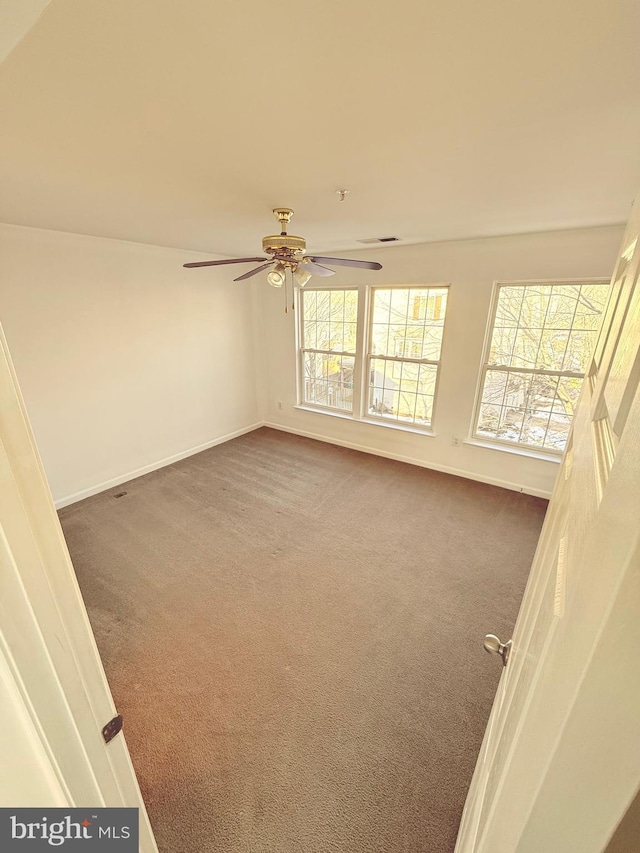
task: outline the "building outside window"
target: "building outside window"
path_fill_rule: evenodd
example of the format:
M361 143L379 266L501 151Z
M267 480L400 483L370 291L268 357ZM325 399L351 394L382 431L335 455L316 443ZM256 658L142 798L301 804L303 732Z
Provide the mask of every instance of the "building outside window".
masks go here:
M609 292L608 281L570 282L522 282L498 284L491 326L486 345L474 422L474 437L479 439L559 454L565 447L575 408L594 347L600 320Z

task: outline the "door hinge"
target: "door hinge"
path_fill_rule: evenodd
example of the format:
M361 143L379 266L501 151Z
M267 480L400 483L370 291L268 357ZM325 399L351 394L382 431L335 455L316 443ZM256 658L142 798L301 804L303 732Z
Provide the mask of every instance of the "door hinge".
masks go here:
M121 715L117 715L102 728L102 733L105 743L109 743L122 729L123 725L123 719Z

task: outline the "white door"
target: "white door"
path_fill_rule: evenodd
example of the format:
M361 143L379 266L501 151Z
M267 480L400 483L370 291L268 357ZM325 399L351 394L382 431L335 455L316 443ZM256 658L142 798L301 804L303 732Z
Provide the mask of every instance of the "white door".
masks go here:
M0 659L5 684L10 684L14 693L12 708L22 709L25 726L39 742L34 753L45 763L52 780L51 790L56 792L52 802L24 801L41 796L40 780L34 780L29 788L21 788L16 774L13 787L4 785L2 806L68 805L73 806L127 806L140 808L140 850L144 853L158 853L122 732L107 744L101 731L116 712L20 394L4 336L0 330Z
M546 517L513 636L513 646L499 686L463 814L455 853L601 853L640 785L640 348L640 203L638 199L625 236L599 338L575 418L574 425Z

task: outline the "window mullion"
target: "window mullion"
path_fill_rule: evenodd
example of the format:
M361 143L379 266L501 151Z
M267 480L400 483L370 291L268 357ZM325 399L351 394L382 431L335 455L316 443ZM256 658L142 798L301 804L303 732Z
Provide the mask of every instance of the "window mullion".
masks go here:
M359 285L358 290L358 305L356 335L356 348L354 368L353 409L352 415L354 419L360 419L364 416L365 392L368 384L365 380L366 367L367 361L365 349L368 345L369 336L368 331L368 318L369 308L368 304L369 286Z

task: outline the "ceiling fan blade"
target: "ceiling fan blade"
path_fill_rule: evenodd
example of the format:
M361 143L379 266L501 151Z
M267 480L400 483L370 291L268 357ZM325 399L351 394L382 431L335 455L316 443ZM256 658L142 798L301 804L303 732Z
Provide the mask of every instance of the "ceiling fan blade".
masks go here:
M243 258L219 260L187 263L182 266L186 268L195 268L219 265L233 264L238 263L251 263L264 261L268 259L262 257L255 257L251 258Z
M306 257L301 265L303 268L312 274L325 277L335 275L335 271L315 263Z
M354 267L376 270L382 269L382 265L380 263L376 262L338 258L325 257L321 256L308 256L309 260L313 262L329 263L333 265L338 265Z
M249 278L257 274L273 264L275 261L270 261L234 279L234 281L241 281Z

